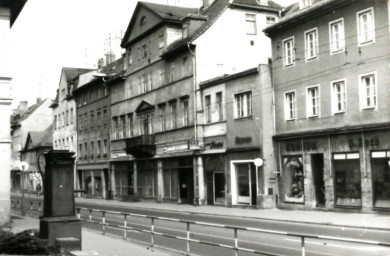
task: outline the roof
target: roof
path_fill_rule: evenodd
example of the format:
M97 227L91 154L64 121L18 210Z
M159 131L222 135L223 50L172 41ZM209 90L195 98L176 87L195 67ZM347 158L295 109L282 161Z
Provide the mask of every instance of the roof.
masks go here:
M79 75L85 73L92 71L93 69L82 68L64 67L62 69L62 73L65 75L66 81L70 82L71 81Z
M11 9L11 27L19 15L23 8L27 0L3 0L1 1L0 2L0 8L6 7Z
M11 122L19 122L24 120L29 116L44 103L47 99L45 99L31 106L25 111L17 115L15 115L11 116Z
M28 134L24 150L26 151L29 150L40 147L51 147L53 146L52 142L53 130L53 125L51 124L48 128L43 131L30 131ZM32 144L30 146L29 143L29 139L31 139Z
M303 9L299 9L299 3L295 3L285 8L282 13L282 18L279 19L279 21L263 30L266 33L271 35L276 32L284 29L289 28L306 21L311 17L318 16L325 13L329 13L330 9L332 9L353 3L360 0L312 0L312 5L308 7Z
M138 2L123 38L121 43L121 47L125 47L126 41L136 20L136 14L142 7L146 8L153 13L162 19L163 22L174 22L178 23L189 14L198 12L198 8L178 7L180 6L165 5L146 2L142 2Z
M206 21L191 35L187 38L177 41L173 43L165 49L163 54L169 54L169 52L174 51L193 41L207 31L226 9L230 7L235 8L245 8L262 10L273 11L281 11L283 7L270 0L268 5L261 5L255 0L215 0L211 5L201 10L199 14L207 17Z
M104 82L109 82L121 76L124 72L124 59L122 56L121 58L99 69L83 74L82 74L76 78L78 82L75 82L75 88L73 92L77 91L81 88L84 88L92 84L97 81L101 81L103 77L104 78Z

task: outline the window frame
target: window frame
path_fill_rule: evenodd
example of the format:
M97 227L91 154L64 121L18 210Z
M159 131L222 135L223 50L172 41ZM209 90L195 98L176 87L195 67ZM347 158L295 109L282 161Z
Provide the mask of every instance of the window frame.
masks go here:
M318 47L319 37L318 28L316 27L314 28L313 28L304 32L305 50L305 57L306 61L314 60L319 58L319 45ZM309 42L308 37L308 36L312 34L316 35L315 36L313 49L309 46L311 46L311 42ZM312 50L314 55L310 55L311 50Z
M306 89L306 103L307 117L310 118L316 118L320 117L321 109L321 104L320 89L320 85L318 84L316 85L308 86ZM317 104L317 106L313 106L313 98L309 91L313 89L317 89L317 94L315 98L315 100ZM318 113L313 113L313 109L316 108L317 112Z
M370 72L359 75L359 86L360 104L361 110L376 109L377 109L378 105L378 95L377 76L377 72L375 71L371 72ZM367 99L368 97L366 91L367 93L366 87L363 88L363 78L366 77L371 77L372 75L374 79L374 83L372 89L374 89L374 98L370 98L370 102L371 101L374 99L375 104L373 105L368 106L367 103Z
M332 113L333 115L338 114L342 114L346 112L347 112L348 105L347 104L348 100L347 99L347 79L343 78L344 79L340 79L334 80L330 82L331 90L331 103ZM344 86L344 109L340 110L337 107L339 103L338 98L336 94L335 88L335 84L340 83L342 82Z
M360 11L356 13L357 23L357 35L358 47L363 46L375 43L375 16L373 7L371 7ZM373 29L371 32L372 34L368 40L366 38L365 41L362 40L361 27L360 19L361 15L365 14L366 13L370 13L371 11L371 20L372 24L371 24ZM370 34L370 31L367 32Z
M245 17L246 33L248 35L257 35L257 29L256 14L252 13L245 13ZM249 31L249 25L251 25L251 31ZM254 18L253 20L248 17L252 17Z
M295 44L295 40L294 36L292 36L287 38L286 38L282 40L283 50L283 66L286 67L294 66L295 64L295 52L294 48ZM290 58L286 58L286 44L291 41L291 58L291 62L285 62Z
M217 92L216 91L215 97L215 101L216 109L215 109L217 116L217 121L222 121L223 119L224 114L223 113L223 92L221 91ZM219 100L219 96L220 94L220 98Z
M292 90L284 92L284 111L285 121L295 121L297 118L297 94L296 90ZM294 102L293 109L290 108L290 102L287 102L287 95L288 95L290 94L294 95L294 99L293 104ZM291 109L293 112L294 116L291 116Z
M247 90L249 91L245 91L237 93L236 92L233 96L234 108L234 119L239 119L248 118L252 117L253 113L253 105L252 94L252 90ZM243 113L243 115L240 114L241 112L238 107L238 97L243 96L242 102L245 100L244 97L244 96L248 96L246 95L250 95L250 98L248 99L246 99L246 105L247 113ZM243 102L241 107L243 108L241 109L246 109L244 108L243 107L245 106L244 103ZM249 100L249 104L247 103L248 101ZM245 111L246 110L242 111L245 112Z
M330 53L331 55L336 54L341 52L345 52L345 33L344 18L340 18L329 22L329 47ZM338 24L341 23L341 31L339 31L340 38L339 41L339 48L334 48L333 46L335 41L332 39L334 39L333 27L334 25Z

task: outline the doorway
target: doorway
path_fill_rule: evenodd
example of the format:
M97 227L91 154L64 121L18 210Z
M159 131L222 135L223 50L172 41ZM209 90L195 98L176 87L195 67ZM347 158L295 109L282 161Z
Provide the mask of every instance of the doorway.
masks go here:
M316 207L325 207L326 198L325 197L325 192L324 171L324 158L323 154L312 154L311 157L311 161L313 177L313 181L315 190L315 193Z
M188 204L193 204L194 202L194 176L192 162L192 158L187 158L183 159L179 159L179 203Z
M239 204L243 204L256 205L257 186L256 171L256 166L252 163L241 163L236 165L237 188L237 197L238 195L237 202Z
M225 176L224 172L214 172L213 175L213 181L214 187L213 185L214 191L213 190L214 198L213 203L216 204L224 204L225 202Z

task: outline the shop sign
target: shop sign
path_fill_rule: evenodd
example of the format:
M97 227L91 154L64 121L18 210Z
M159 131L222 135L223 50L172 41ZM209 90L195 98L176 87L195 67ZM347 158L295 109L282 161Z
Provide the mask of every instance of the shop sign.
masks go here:
M303 145L303 150L306 151L316 151L317 149L317 145L316 141L312 140L314 141L304 141L303 143L300 141L288 142L284 145L286 145L286 150L287 152L291 152L302 151L302 143Z
M189 146L188 144L184 144L180 145L176 145L164 147L164 153L166 153L174 151L184 150L188 150Z
M115 159L116 158L128 156L127 155L125 152L120 152L122 153L111 154L111 158Z
M352 138L348 139L348 144L350 148L359 148L363 147L363 139L361 138ZM374 138L370 139L365 139L364 142L364 146L374 147L379 146L380 146L380 140L375 136Z
M252 142L252 138L250 137L238 137L238 135L235 139L235 143L238 144L247 144Z
M205 148L208 149L220 149L224 148L224 141L212 141L208 143L205 143Z

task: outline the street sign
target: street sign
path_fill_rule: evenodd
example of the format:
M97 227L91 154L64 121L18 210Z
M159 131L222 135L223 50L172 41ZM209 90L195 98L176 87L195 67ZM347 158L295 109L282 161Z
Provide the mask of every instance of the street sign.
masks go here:
M259 167L263 165L263 160L260 158L256 158L255 160L254 158L254 163L256 167Z
M23 171L27 171L29 167L29 165L26 161L22 161L19 165L19 168Z

